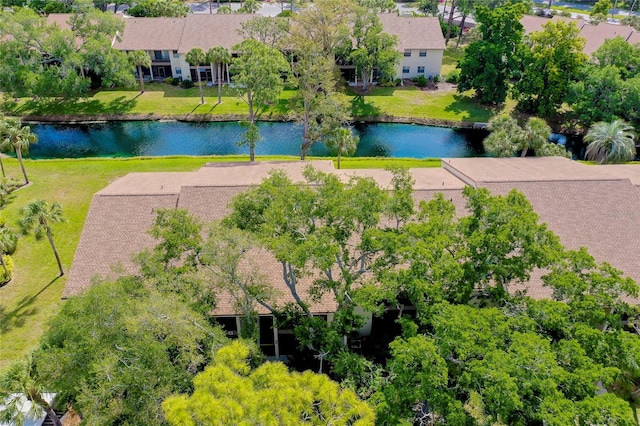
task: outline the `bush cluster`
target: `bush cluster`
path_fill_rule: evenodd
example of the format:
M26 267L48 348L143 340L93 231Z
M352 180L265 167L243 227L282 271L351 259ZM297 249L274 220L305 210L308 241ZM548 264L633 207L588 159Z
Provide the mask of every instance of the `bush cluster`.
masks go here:
M14 265L12 258L8 255L4 255L3 257L4 263L6 266L7 270L5 270L0 264L0 284L4 284L10 281L13 273Z

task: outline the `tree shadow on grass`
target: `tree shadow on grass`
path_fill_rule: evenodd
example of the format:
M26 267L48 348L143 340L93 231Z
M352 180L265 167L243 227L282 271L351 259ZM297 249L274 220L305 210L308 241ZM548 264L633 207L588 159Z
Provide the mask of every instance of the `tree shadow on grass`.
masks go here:
M26 296L19 301L16 307L9 311L7 311L5 306L0 305L0 333L5 333L14 328L18 328L24 326L27 317L35 315L39 312L38 308L32 306L39 296L61 277L57 277L54 279L35 294L30 296Z
M358 95L353 98L351 103L352 105L352 113L354 117L371 118L379 117L382 113L380 109L376 106L369 102L367 102L365 96Z
M461 120L477 122L487 122L495 113L495 109L487 106L483 106L473 99L465 95L457 94L453 96L454 100L455 101L448 105L443 109L447 112L452 112L459 116Z
M34 99L26 101L23 105L14 111L24 114L52 116L61 115L86 115L109 114L120 114L130 112L137 104L137 99L139 95L131 99L125 96L120 96L108 102L103 102L95 99L83 100L43 99Z

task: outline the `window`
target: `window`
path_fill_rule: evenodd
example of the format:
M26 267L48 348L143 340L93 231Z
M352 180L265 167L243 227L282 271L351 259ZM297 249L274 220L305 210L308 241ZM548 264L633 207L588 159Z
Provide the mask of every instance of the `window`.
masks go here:
M409 50L405 50L404 53L404 57L411 57L411 51Z
M174 49L173 54L173 58L179 58L179 56L178 51L175 51Z
M426 50L422 50L419 52L419 56L421 57L425 57L427 56L427 52Z
M423 66L418 66L418 68L417 72L423 74L424 74L425 70L425 67Z
M175 74L177 75L181 75L182 73L182 72L181 68L177 67L175 69Z
M402 73L404 74L408 74L410 71L410 67L408 66L403 66Z
M166 51L154 50L154 59L158 61L168 61L169 59L168 51Z

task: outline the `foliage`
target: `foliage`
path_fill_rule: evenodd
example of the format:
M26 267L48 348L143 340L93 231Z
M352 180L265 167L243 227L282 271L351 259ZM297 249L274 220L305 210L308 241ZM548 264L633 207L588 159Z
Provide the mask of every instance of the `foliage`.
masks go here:
M625 80L634 77L640 73L640 45L633 45L627 42L622 37L618 36L614 38L605 40L603 44L593 53L593 59L597 61L597 65L601 68L612 66L616 67L620 72L621 78Z
M185 56L185 59L190 66L196 68L196 72L199 90L201 99L200 104L205 104L204 95L201 78L200 65L207 63L207 55L199 48L193 48L189 50Z
M426 15L438 16L439 12L438 5L439 2L436 0L420 0L417 5L418 10Z
M175 0L141 0L143 1L136 2L135 5L127 10L127 14L136 17L186 17L189 12L189 7L181 1Z
M334 64L329 57L323 57L318 45L304 42L300 42L299 47L300 53L296 61L292 66L292 82L296 84L297 92L290 102L291 107L288 115L302 126L303 131L301 149L301 159L305 158L308 150L317 142L334 129L337 124L339 126L348 120L348 104L344 102L337 104L334 110L330 109L330 101L335 95L337 80L334 71ZM327 114L326 120L322 115Z
M258 1L254 0L245 0L243 5L239 10L240 14L241 13L255 14L261 7Z
M569 155L565 147L548 142L551 134L551 128L541 119L534 117L529 118L521 128L516 120L509 116L505 115L500 115L491 119L488 124L488 129L492 132L484 139L483 144L485 151L491 155L501 157L512 157L518 150L524 158L530 149L535 150L536 156L562 156L566 157Z
M149 68L151 67L151 59L149 55L146 51L138 50L129 52L128 57L130 63L137 68L139 78L140 88L140 92L143 93L144 91L144 78L142 70L142 67ZM172 84L173 82L173 78L169 83Z
M549 22L545 24L542 31L534 32L530 38L530 47L524 56L521 76L513 88L514 97L518 100L518 108L529 112L533 112L546 117L554 116L563 103L570 83L577 74L587 59L586 55L582 53L585 41L579 34L579 30L573 22L567 23L561 21L557 22Z
M593 17L597 15L603 15L606 17L609 13L610 10L613 9L613 4L611 0L598 0L593 6L591 9L590 15Z
M2 263L3 267L0 271L0 284L8 283L12 278L14 270L14 263L12 258L8 255L2 254Z
M454 84L458 84L460 80L460 71L459 69L455 69L450 72L446 75L445 80L447 83Z
M0 133L0 146L9 150L15 152L20 164L23 176L25 181L25 185L29 183L28 177L25 170L22 155L28 153L30 145L37 143L38 139L37 135L33 134L29 126L22 126L22 122L20 119L8 118L4 120L1 126Z
M233 51L238 53L239 57L234 60L231 67L234 74L233 80L237 85L238 96L249 106L249 123L253 125L256 120L269 105L276 101L283 89L284 85L281 74L288 70L289 66L281 52L264 44L252 39L247 39L233 47ZM250 159L254 162L255 154L255 143L257 139L250 139Z
M483 6L476 7L476 19L480 25L479 30L482 34L482 40L471 43L466 49L464 58L458 63L461 70L458 92L462 92L474 88L477 96L481 103L491 104L503 103L507 97L509 79L513 76L519 65L519 59L523 49L522 38L524 31L523 26L519 22L525 10L521 3L509 4L491 10Z
M33 234L37 242L46 236L52 249L58 265L60 276L64 275L64 270L53 239L53 233L51 225L57 223L61 223L65 221L60 204L56 202L50 203L44 200L37 200L31 202L21 209L21 219L19 223L21 230L23 234Z
M282 171L275 171L258 186L235 197L232 203L232 212L225 220L226 224L249 232L274 255L283 268L283 279L295 302L295 306L289 307L288 311L297 321L294 332L301 345L329 358L338 353L342 345L342 336L361 326L362 319L354 311L355 305L351 294L369 268L369 260L372 253L364 241L353 246L350 240L378 226L381 216L385 210L387 194L370 179L354 178L347 183L342 183L337 176L307 168L304 173L308 186L295 184ZM337 307L334 321L327 323L313 317L309 306L326 294L334 296ZM317 275L308 294L300 294L300 282L312 273ZM279 305L276 310L285 308Z
M10 94L18 96L49 97L63 96L72 100L86 95L94 79L102 87L121 86L131 86L134 81L125 53L115 49L111 46L114 35L123 30L124 23L112 13L101 12L91 6L86 9L80 1L68 20L70 29L63 29L54 25L47 25L46 19L27 8L19 8L13 12L5 12L0 15L0 25L3 29L3 35L9 40L0 44L0 56L6 59L0 63L0 89Z
M96 283L83 295L68 300L43 338L41 348L35 353L36 364L40 378L56 390L61 403L71 403L89 424L163 424L163 414L158 402L174 392L187 392L191 390L191 379L209 360L212 350L226 341L220 330L211 328L204 317L193 312L175 296L146 288L136 278L127 278L114 282Z
M239 32L244 38L252 38L270 47L281 47L282 42L290 28L290 22L286 19L277 19L261 16L256 16L250 20L242 22Z
M284 364L277 362L267 362L254 369L249 366L250 347L238 340L218 350L212 364L194 378L194 391L192 395L177 395L167 398L162 405L169 423L175 425L193 425L205 423L218 424L283 424L298 425L313 424L368 425L373 423L375 417L372 409L364 402L360 401L352 391L340 389L338 383L333 382L326 376L307 371L303 373L289 372Z
M339 127L334 130L325 141L325 144L328 148L337 153L337 168L341 169L341 156L344 155L346 156L353 155L356 151L359 140L358 136L354 135L352 129L350 128Z
M368 82L372 81L373 77L373 70L377 68L380 80L391 80L395 78L395 65L400 62L401 54L397 51L398 37L394 35L393 36L383 32L383 28L377 16L369 9L357 9L354 22L352 35L355 40L355 45L353 50L349 56L361 78L363 89L366 89Z
M640 112L635 106L640 100L640 48L633 46L618 37L607 41L592 55L596 64L589 64L583 68L577 80L571 84L566 100L583 127L587 128L594 123L600 121L610 122L616 119L622 119L636 126L640 125Z
M588 144L585 155L587 159L597 161L602 164L607 163L618 163L630 161L635 157L636 153L635 141L636 137L632 127L623 121L619 120L615 120L611 122L598 122L593 124L589 129L584 139Z
M33 357L30 354L26 359L14 362L7 371L0 376L0 398L3 402L0 412L0 418L5 423L21 426L28 420L35 418L39 418L44 411L55 426L62 426L62 424L49 402L47 402L44 396L46 385L41 379L35 368ZM25 414L23 404L24 398L31 403L30 410Z

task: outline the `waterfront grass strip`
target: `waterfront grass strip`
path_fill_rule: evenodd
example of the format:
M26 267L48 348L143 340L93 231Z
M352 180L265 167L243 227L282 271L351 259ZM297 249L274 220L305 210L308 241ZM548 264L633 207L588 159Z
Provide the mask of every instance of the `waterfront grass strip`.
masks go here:
M163 83L147 84L144 94L137 90L105 89L96 91L86 98L78 100L46 99L31 99L5 100L3 106L5 110L20 116L43 117L51 120L66 121L72 119L125 119L133 117L147 119L239 120L248 114L247 105L238 98L232 88L224 87L222 102L217 104L217 87L205 87L205 104L200 105L198 88L184 89ZM363 97L350 91L354 117L371 121L390 121L394 118L425 120L447 120L453 122L487 122L492 113L492 109L478 104L472 97L472 92L458 94L453 87L443 90L420 90L415 87L399 87L389 88L375 87ZM284 90L277 102L264 113L263 119L286 119L289 109L289 101L295 94L295 90Z

